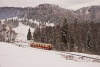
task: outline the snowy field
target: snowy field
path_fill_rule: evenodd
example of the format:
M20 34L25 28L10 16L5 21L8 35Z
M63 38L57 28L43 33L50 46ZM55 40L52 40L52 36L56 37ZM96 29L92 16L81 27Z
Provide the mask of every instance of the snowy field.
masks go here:
M45 50L39 49L28 47L25 48L17 46L16 45L2 42L0 42L0 67L100 67L100 63L90 62L79 62L72 60L67 60L60 55L61 54L63 53L58 52Z

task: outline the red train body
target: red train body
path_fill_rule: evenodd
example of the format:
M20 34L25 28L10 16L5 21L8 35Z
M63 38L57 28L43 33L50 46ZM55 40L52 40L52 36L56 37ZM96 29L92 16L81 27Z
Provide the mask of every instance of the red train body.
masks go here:
M50 44L42 43L36 42L32 42L30 45L31 47L44 49L49 50L53 49L52 48L52 45Z

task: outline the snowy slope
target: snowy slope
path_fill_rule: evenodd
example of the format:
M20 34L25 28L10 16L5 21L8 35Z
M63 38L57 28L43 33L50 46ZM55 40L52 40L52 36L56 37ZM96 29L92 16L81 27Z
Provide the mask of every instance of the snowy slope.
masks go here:
M78 62L71 60L67 60L61 56L59 52L57 52L45 50L33 48L24 48L16 46L13 44L6 43L0 42L0 67L100 67L100 63L96 63L90 62L86 63L88 62Z
M27 35L29 27L30 28L32 35L34 31L34 28L32 28L29 26L27 26L21 23L19 23L19 26L13 29L17 34L17 36L16 40L19 41L26 41L27 39Z

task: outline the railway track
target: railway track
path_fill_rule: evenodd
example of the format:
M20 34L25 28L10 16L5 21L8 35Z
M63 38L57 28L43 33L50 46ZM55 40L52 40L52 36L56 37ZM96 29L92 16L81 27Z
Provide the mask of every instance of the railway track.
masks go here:
M62 54L61 55L67 60L71 60L80 61L91 62L95 62L100 63L100 57L93 57L82 55L70 53L66 53L66 52Z
M26 45L18 43L13 43L16 45L14 46L24 47L22 48L30 47L30 45Z
M83 57L88 58L99 60L100 60L100 58L95 58L82 55L75 54L67 53L65 54L70 54L71 55Z

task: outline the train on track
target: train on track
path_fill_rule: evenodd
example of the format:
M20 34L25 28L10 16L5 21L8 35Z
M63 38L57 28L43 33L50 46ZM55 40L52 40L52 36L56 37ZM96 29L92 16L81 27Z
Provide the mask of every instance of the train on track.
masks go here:
M30 45L31 47L43 49L50 50L52 49L52 44L43 43L37 42L31 42Z

